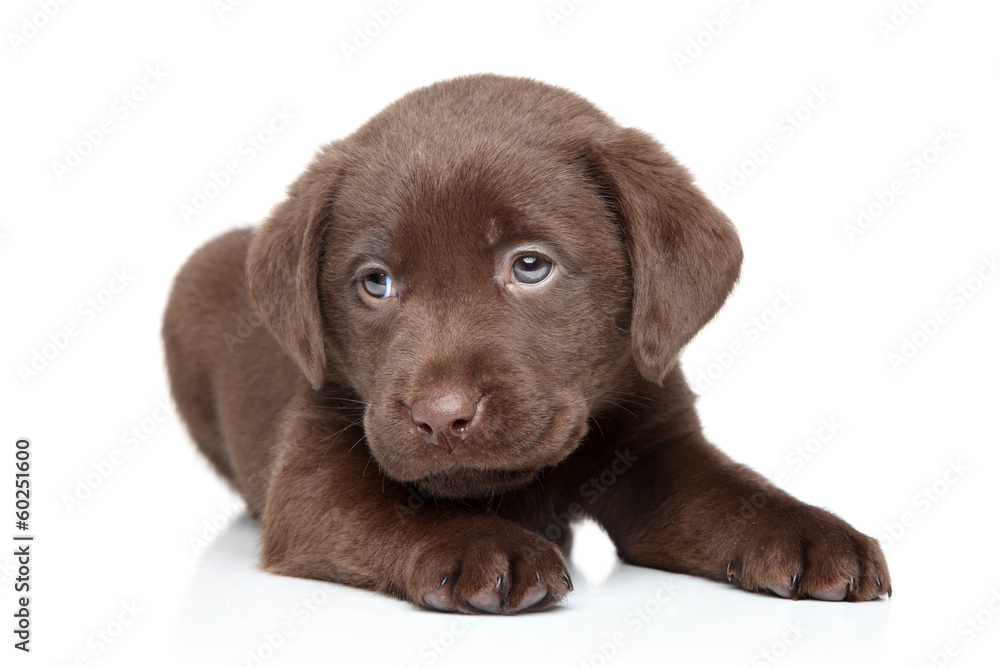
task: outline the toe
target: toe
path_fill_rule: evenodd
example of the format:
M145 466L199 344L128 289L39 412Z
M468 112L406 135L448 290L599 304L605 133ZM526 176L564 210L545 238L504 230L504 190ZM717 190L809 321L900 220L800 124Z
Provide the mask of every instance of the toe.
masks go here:
M468 604L481 611L489 613L499 613L501 608L502 599L499 591L494 588L485 588L475 594L467 599Z
M814 599L828 601L842 601L846 598L848 590L848 584L842 584L809 591L809 596Z
M767 585L768 590L780 597L788 599L792 597L793 593L793 587L787 582L772 582Z
M548 588L538 582L527 591L519 604L515 608L516 611L520 611L529 608L544 599L548 592Z
M435 609L442 611L454 611L455 607L451 602L445 590L445 585L447 581L447 576L442 581L438 589L426 591L422 596L423 602L427 605Z

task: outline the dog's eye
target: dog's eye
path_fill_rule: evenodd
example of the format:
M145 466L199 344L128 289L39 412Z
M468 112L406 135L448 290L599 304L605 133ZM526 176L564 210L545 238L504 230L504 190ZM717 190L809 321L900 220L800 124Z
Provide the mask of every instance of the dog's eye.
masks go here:
M378 272L372 272L364 276L362 282L363 288L368 295L378 299L384 299L395 295L395 287L390 276L386 273Z
M541 283L551 274L553 267L553 263L543 257L532 255L526 255L518 258L513 262L512 271L513 282L529 285L535 285Z

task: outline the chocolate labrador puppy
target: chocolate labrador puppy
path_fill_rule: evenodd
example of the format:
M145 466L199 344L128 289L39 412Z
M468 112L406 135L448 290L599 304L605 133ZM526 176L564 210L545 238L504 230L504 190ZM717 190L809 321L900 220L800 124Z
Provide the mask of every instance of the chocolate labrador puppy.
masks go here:
M676 361L683 347L718 311L738 278L743 251L731 222L695 187L688 173L647 134L619 126L580 96L533 80L472 75L423 87L392 104L347 138L324 146L262 228L225 233L196 252L177 277L162 328L173 395L195 442L262 522L263 564L271 572L341 582L394 595L423 607L446 611L505 613L542 609L561 601L572 588L565 561L572 521L589 516L604 527L627 563L708 577L784 597L861 601L892 593L887 565L878 543L830 513L799 502L704 440L691 392Z

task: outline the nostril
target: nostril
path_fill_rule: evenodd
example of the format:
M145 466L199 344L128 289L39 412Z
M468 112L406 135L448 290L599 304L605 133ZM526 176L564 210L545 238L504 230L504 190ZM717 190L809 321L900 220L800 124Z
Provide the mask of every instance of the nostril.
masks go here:
M465 440L471 433L478 410L479 399L474 397L470 392L463 390L453 390L420 395L410 403L411 417L418 436L430 445L445 446L450 450L455 441Z

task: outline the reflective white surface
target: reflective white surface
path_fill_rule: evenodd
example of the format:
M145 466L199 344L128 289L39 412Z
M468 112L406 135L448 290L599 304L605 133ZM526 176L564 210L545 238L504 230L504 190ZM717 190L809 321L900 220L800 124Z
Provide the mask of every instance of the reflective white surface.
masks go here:
M243 515L214 540L199 561L178 609L176 640L186 659L206 664L253 664L253 657L265 657L269 664L301 664L329 653L331 659L372 659L374 664L423 665L503 665L530 659L568 664L601 665L606 654L620 664L649 664L649 660L674 658L744 662L765 659L763 651L802 664L842 660L845 654L877 654L883 646L894 602L851 605L804 601L795 603L767 596L747 594L730 587L690 577L624 565L614 560L610 543L594 525L584 526L577 549L588 553L589 558L575 558L573 572L576 589L564 604L549 611L515 617L466 616L428 612L382 596L338 585L277 577L257 570L255 559L258 533L256 523Z

